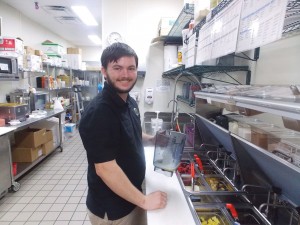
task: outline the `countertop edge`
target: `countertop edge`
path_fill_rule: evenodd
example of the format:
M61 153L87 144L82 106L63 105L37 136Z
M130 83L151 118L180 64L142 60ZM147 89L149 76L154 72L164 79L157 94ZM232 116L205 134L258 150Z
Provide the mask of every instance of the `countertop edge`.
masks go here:
M184 194L177 177L174 173L172 177L168 177L164 175L154 171L153 160L154 151L154 147L145 147L146 169L145 184L146 190L146 194L156 191L165 191L168 195L168 202L166 208L157 210L147 211L147 219L148 225L180 225L187 224L191 225L196 224L192 215L192 213L185 198Z

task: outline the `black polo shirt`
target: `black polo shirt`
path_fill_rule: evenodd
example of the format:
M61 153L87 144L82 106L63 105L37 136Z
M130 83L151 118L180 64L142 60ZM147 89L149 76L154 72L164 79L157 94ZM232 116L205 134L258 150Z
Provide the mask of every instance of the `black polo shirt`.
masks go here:
M94 164L110 161L115 159L117 163L121 168L135 187L142 191L141 186L145 176L145 160L142 139L142 131L140 117L137 103L129 95L125 103L111 86L105 83L103 90L92 100L84 112L79 125L79 130L82 141L87 153L88 165L88 184L87 207L92 213L103 218L106 212L108 217L111 220L119 219L129 214L136 206L123 199L110 190L102 180L96 173Z

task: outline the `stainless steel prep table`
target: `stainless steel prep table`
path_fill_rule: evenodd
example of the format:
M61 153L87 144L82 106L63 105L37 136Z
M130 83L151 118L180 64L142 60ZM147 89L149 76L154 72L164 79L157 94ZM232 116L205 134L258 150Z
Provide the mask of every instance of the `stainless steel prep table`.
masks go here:
M43 115L43 117L35 118L29 118L25 121L13 126L11 125L7 125L4 127L0 127L0 136L5 136L9 135L9 133L17 131L24 129L28 127L32 124L39 121L47 119L53 117L58 117L59 119L59 145L53 150L60 148L62 152L63 150L62 129L62 125L61 114L65 112L65 110L46 110L47 114ZM20 187L19 183L15 181L17 179L23 175L29 170L43 160L43 159L48 156L42 156L38 158L38 159L31 163L20 163L20 165L18 165L18 172L15 176L12 174L12 170L13 166L12 163L12 159L10 147L9 148L9 155L8 160L9 158L10 171L11 189L14 191L18 191Z

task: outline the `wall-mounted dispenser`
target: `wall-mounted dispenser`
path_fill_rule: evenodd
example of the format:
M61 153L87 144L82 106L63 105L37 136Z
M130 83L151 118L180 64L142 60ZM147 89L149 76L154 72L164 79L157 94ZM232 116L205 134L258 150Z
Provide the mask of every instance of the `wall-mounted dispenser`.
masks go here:
M151 104L153 104L153 91L154 93L153 88L146 88L145 93L145 103L146 103L150 105Z

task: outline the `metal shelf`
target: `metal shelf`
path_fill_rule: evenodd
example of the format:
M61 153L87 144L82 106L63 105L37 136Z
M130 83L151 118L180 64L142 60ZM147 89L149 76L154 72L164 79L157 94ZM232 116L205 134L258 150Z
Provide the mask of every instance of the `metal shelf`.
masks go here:
M51 89L49 88L36 88L37 91L52 92L65 92L72 91L72 87L66 87L64 88Z
M283 36L286 36L292 34L296 34L300 32L300 0L289 0L287 7L284 24L283 32Z
M192 18L193 20L194 10L194 4L190 4L186 3L181 12L177 18L175 22L168 35L166 36L160 36L152 40L152 43L154 43L158 41L163 41L165 45L169 44L180 45L182 44L182 31L189 23Z
M177 97L177 101L179 101L187 104L191 107L194 107L195 105L196 104L192 101L188 99L183 97L184 96L178 95Z
M189 23L192 18L193 20L194 10L194 4L185 4L185 5L175 22L174 26L171 29L168 35L168 36L175 37L181 37L182 35L182 29Z
M250 79L251 73L248 66L218 66L200 65L196 65L192 67L187 68L186 69L184 65L183 66L177 67L171 70L163 72L162 77L165 78L174 78L179 74L183 72L188 72L194 74L194 75L203 78L210 79L212 78L202 76L207 73L222 73L228 76L228 72L232 72L243 71L247 72L246 76L247 76L246 80L246 84L250 84ZM235 83L230 83L233 84L239 84L235 79ZM231 82L227 82L225 83L229 83Z

